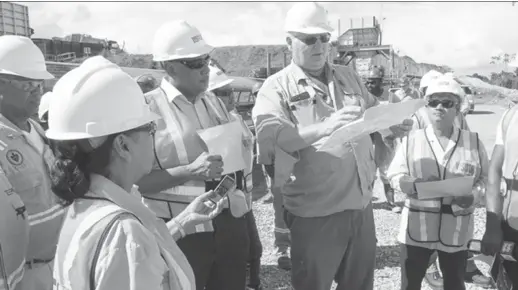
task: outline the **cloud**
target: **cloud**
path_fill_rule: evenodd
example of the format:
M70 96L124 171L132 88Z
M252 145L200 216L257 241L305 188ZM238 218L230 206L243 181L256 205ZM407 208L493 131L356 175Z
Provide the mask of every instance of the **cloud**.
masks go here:
M117 40L121 45L124 41L128 51L136 53L150 53L154 31L164 22L177 19L184 19L198 27L207 41L214 46L258 44L284 44L283 24L286 13L293 3L279 2L24 2L29 8L31 26L39 37L63 36L72 33L85 33L96 37ZM459 70L475 69L479 65L484 70L496 48L511 53L518 52L518 38L513 37L513 27L518 27L518 7L513 7L510 3L428 2L424 3L414 2L325 2L323 4L329 12L329 22L337 30L339 18L341 34L349 28L352 19L355 27L361 25L360 17L364 17L364 24L371 22L373 16L385 18L382 22L383 44L391 44L399 48L417 61L449 66Z

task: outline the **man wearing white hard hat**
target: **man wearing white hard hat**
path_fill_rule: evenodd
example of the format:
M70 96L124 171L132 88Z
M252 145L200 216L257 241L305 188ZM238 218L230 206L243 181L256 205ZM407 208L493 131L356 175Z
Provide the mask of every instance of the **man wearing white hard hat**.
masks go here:
M402 290L421 289L421 284L428 267L430 257L437 251L444 280L443 286L445 290L465 289L464 278L468 253L467 246L473 235L474 220L472 214L482 198L487 183L488 165L487 154L483 144L476 133L460 129L453 124L460 109L460 104L464 91L454 79L442 76L430 83L425 95L431 123L424 128L411 131L402 141L389 168L388 175L393 187L407 195L402 215L400 232L398 239L401 245ZM425 190L426 182L446 180L460 177L469 177L466 192L456 192L456 196L448 193L449 188L443 188L435 183L432 190Z
M11 284L9 288L14 290L14 283L19 282L18 289L52 289L52 265L64 211L52 192L48 173L54 162L54 156L41 126L29 117L37 114L42 95L43 81L54 78L47 70L42 52L29 38L18 36L0 36L0 123L2 128L0 135L3 149L0 158L1 171L6 177L4 186L11 189L12 196L19 195L25 206L27 216L26 220L30 227L28 240L22 238L11 245L4 245L3 241L10 242L11 237L2 238L2 252L7 255L3 260L12 263L19 258L20 251L24 251L25 265L7 265L8 271L7 283ZM13 205L13 210L1 214L16 214L20 221L25 218L23 209ZM14 230L13 234L20 230L25 231L23 227Z
M153 135L156 129L155 122L160 116L151 111L140 88L134 80L117 66L100 55L86 60L78 67L65 74L55 85L49 111L49 128L46 135L55 142L57 160L51 171L53 191L68 208L58 242L54 274L54 289L170 289L195 290L195 281L191 267L174 240L179 238L185 233L183 229L211 219L223 209L223 202L210 211L203 203L216 193L208 192L196 198L188 208L166 224L144 205L138 195L134 195L135 183L152 169L154 160ZM112 109L123 104L120 110Z
M210 54L214 48L206 43L202 35L198 29L185 21L181 20L166 23L159 28L155 34L153 44L153 60L160 63L167 75L162 79L158 88L145 95L153 109L164 118L157 123L157 132L155 136L155 164L152 172L139 181L139 186L146 205L156 213L159 218L169 221L188 206L196 198L207 190L216 189L224 178L224 184L219 197L228 201L227 208L213 220L185 229L186 236L178 241L178 245L186 256L194 271L197 289L212 289L241 290L246 287L246 269L249 251L249 239L245 215L250 209L246 193L244 173L245 162L237 152L245 153L242 142L229 142L228 140L241 140L243 135L240 123L231 117L222 101L206 94L209 81L209 70Z
M322 152L317 151L329 135L342 126L359 118L365 109L379 104L376 98L369 93L358 74L350 68L328 63L330 33L334 30L329 26L327 12L321 5L313 2L296 3L287 13L285 27L287 44L292 53L292 63L266 80L259 92L252 114L258 140L258 163L274 165L274 184L281 187L284 201L286 223L291 234L292 286L297 290L329 290L334 279L338 284L338 289L373 289L376 245L375 228L371 201L376 168L373 156L373 140L380 141L378 133L364 136L355 141ZM405 120L404 125L395 126L383 131L383 138L402 135L411 128L411 121Z

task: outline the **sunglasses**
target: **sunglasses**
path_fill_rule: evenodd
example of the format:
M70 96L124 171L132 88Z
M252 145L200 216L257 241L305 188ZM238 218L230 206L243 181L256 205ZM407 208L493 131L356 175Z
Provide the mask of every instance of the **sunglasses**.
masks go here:
M209 64L211 58L210 55L206 55L205 57L201 58L192 59L186 60L179 60L177 61L184 65L190 69L200 69L204 67Z
M438 104L442 104L442 107L448 109L453 108L456 104L456 102L451 100L443 100L431 99L433 100L429 100L427 106L432 108L436 108L440 105Z
M2 78L0 81L11 86L16 89L26 92L32 92L36 90L42 90L43 88L43 81L39 80L32 80L12 79Z
M323 34L315 36L316 35L308 35L296 34L295 37L307 45L313 45L318 41L316 40L320 39L321 43L327 43L330 41L331 35L329 34Z

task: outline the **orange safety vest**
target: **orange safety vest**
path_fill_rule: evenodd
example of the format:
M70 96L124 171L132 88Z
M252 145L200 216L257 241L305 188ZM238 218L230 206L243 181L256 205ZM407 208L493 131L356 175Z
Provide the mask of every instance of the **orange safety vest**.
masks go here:
M58 202L58 198L51 190L50 171L55 159L53 154L45 138L43 129L34 120L28 119L32 126L42 137L44 141L43 156L34 144L24 136L21 130L0 114L0 149L0 165L10 183L25 205L27 211L30 228L30 239L26 257L27 263L43 264L51 261L54 257L58 238L65 210Z
M507 187L504 193L504 197L503 216L505 221L514 229L518 230L518 190L516 190L518 183L518 153L517 149L518 141L518 130L514 129L512 125L516 125L518 106L514 106L507 111L504 115L502 123L502 128L497 128L502 130L502 136L504 143L505 157L503 167L503 178L505 179Z
M20 198L13 188L3 172L0 172L0 265L0 290L14 290L23 277L27 247L29 243L29 225L25 206Z
M464 210L456 210L446 203L444 198L421 200L409 197L405 201L405 209L403 214L400 241L404 243L438 243L446 247L457 248L464 247L471 237L471 233L474 221L472 215L474 207ZM432 177L439 177L443 179L454 178L460 175L465 176L473 176L475 181L479 178L481 170L481 163L478 149L479 143L477 134L469 131L460 130L455 146L449 154L449 158L446 169L438 163L426 135L425 129L410 131L407 140L407 149L406 153L410 176L426 180Z

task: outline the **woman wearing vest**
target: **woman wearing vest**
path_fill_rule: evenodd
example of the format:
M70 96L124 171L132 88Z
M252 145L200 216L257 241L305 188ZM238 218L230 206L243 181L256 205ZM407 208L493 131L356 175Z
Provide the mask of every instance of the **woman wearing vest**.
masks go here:
M54 271L54 289L73 290L99 289L195 290L195 282L193 272L187 260L174 241L184 234L184 228L213 218L223 207L222 202L210 208L203 203L213 194L207 193L197 198L190 206L167 225L145 206L137 195L131 192L134 184L144 175L150 171L153 163L152 136L155 130L154 123L159 117L150 110L137 83L117 66L99 55L85 61L78 67L64 75L55 85L49 112L49 128L46 135L56 142L57 159L52 171L52 189L69 208L59 239ZM124 103L124 109L116 112L112 109Z
M518 244L518 150L518 130L515 128L518 123L518 106L514 106L505 112L497 127L497 133L489 171L489 177L486 198L486 206L487 212L485 233L482 242L482 253L493 256L501 251L504 241ZM503 266L514 290L518 287L518 262L503 260ZM513 258L518 259L518 252L516 244ZM501 191L501 178L503 187Z
M472 215L486 183L488 166L487 154L476 133L462 130L453 125L454 119L458 112L463 91L459 84L451 78L441 77L431 83L427 90L425 97L428 102L427 108L431 119L431 124L422 129L412 131L402 141L390 166L388 175L394 188L406 194L405 206L402 213L401 227L398 239L401 243L401 256L402 290L412 290L421 289L421 284L429 264L429 258L437 250L444 281L444 290L465 290L464 279L467 253L467 243L473 236L474 219ZM417 190L419 183L449 179L458 177L473 177L472 192L463 192L462 196L452 197L445 194L439 198L422 198L423 191Z

